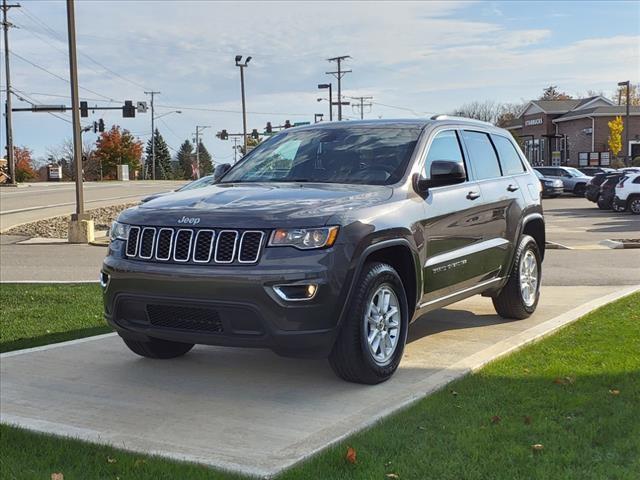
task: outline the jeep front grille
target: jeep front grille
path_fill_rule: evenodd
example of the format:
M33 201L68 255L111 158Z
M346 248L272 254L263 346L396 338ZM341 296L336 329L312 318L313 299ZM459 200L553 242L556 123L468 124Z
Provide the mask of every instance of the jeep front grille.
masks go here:
M125 251L128 258L145 261L205 264L213 263L218 264L254 264L258 262L264 244L265 232L257 230L233 230L193 229L162 227L145 227L131 226L129 232Z

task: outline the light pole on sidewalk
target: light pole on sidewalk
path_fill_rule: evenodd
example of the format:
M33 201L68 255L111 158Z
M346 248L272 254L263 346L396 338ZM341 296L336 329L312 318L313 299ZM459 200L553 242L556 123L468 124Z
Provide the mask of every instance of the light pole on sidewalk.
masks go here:
M625 164L627 167L630 166L630 157L631 159L630 150L629 140L630 120L630 82L629 80L620 82L618 84L619 87L626 86L626 116L624 128L625 136L625 153L626 151L625 160Z
M243 123L243 138L244 152L247 153L247 124L246 111L245 98L244 75L244 70L252 58L251 55L247 57L244 63L240 63L242 60L242 55L235 55L235 65L240 68L241 84L242 109Z

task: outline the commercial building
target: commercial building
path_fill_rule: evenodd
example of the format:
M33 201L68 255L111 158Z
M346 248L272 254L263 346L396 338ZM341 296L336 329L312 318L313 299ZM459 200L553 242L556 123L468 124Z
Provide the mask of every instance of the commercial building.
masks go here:
M619 116L623 117L625 129L629 127L629 144L625 146L625 133L622 134L622 151L617 155L624 158L630 152L632 157L640 156L640 106L630 106L629 126L626 119L626 106L616 104L601 95L587 98L564 100L534 100L529 102L520 113L506 128L522 140L525 154L532 165L561 165L580 166L595 165L608 166L614 158L608 147L609 128L607 123Z

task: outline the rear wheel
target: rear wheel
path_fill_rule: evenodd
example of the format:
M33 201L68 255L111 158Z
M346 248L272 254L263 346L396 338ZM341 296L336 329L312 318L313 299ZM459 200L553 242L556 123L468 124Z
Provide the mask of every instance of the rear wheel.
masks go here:
M397 368L401 360L407 336L408 322L408 312L407 301L402 281L395 269L388 264L375 262L366 264L356 284L357 288L335 344L329 357L330 364L336 374L347 381L368 384L377 384L390 378Z
M141 356L149 358L164 359L174 358L185 354L193 348L194 344L174 342L155 338L150 338L149 341L140 341L125 339L123 339L128 348L135 353Z
M640 196L636 196L631 198L628 202L628 209L632 214L639 215L640 213Z
M615 202L612 202L612 206L610 207L614 210L613 211L620 213L623 212L628 208L626 206Z
M523 319L528 317L535 311L539 298L541 278L541 256L536 242L530 235L522 235L516 253L512 269L507 283L498 296L493 298L493 304L496 311L502 318L517 319Z
M583 197L585 194L586 188L586 184L582 183L575 185L574 189L573 191L574 195Z
M597 203L599 209L604 210L608 210L612 208L611 202L606 200L604 196L600 195L598 198Z

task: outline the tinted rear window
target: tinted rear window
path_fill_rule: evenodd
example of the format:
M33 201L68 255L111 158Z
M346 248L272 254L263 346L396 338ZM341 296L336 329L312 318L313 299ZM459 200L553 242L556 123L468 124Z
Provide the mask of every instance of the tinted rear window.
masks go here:
M501 173L496 154L489 138L488 134L480 132L470 131L463 131L462 135L469 154L469 160L473 167L475 175L478 180L500 177Z
M516 175L524 172L525 169L518 153L511 141L504 137L496 135L491 135L498 153L500 164L502 168L503 175Z

